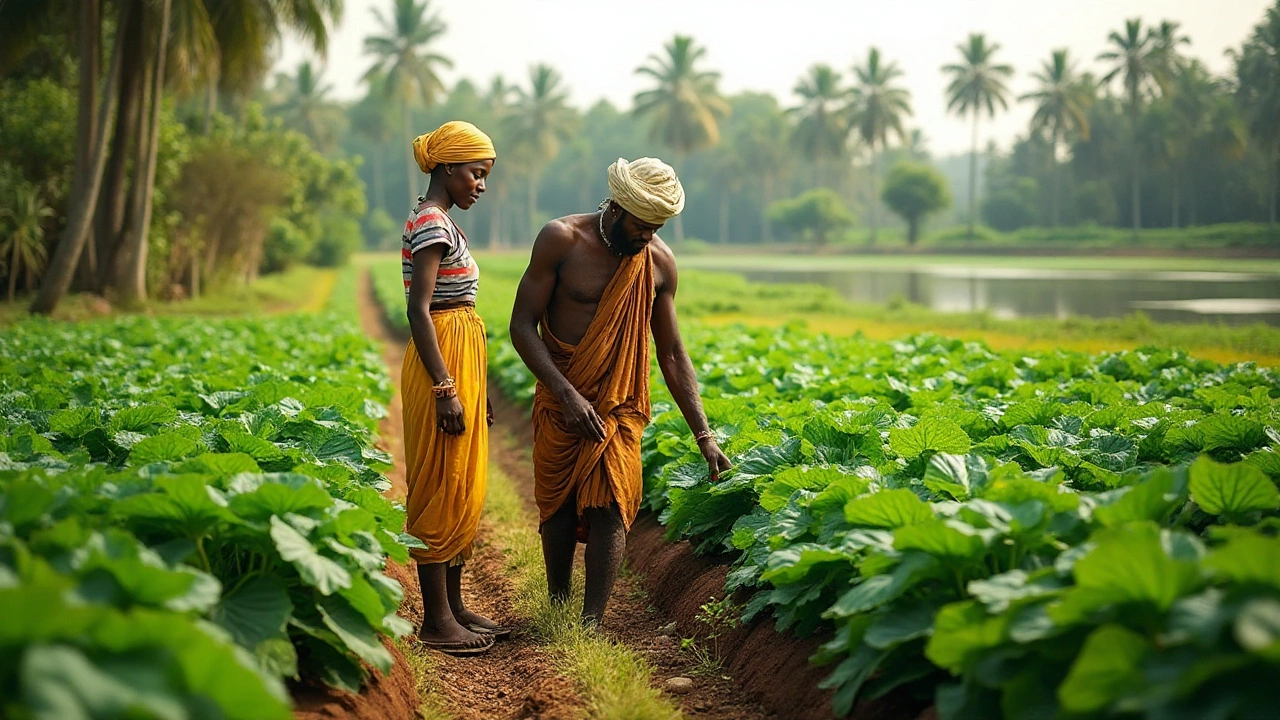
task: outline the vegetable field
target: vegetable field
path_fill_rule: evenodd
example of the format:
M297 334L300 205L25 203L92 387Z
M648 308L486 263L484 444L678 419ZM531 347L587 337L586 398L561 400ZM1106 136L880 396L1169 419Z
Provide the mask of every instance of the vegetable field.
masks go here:
M286 681L316 677L336 687L358 690L369 666L388 671L392 660L381 639L411 630L395 613L403 589L382 572L388 558L407 561L402 508L381 497L390 456L372 447L372 432L391 392L380 357L348 311L263 319L203 320L124 318L77 324L27 320L0 332L0 618L0 714L18 719L121 716L262 718L291 717ZM354 293L350 271L336 293L345 300Z
M1009 353L929 334L890 343L815 334L795 325L779 329L709 328L687 321L682 327L703 388L707 412L736 468L716 485L707 482L705 465L669 396L655 386L655 420L645 435L646 502L675 538L687 539L703 550L736 553L726 589L746 618L772 616L780 628L829 638L814 661L828 665L838 713L893 691L931 698L942 718L1034 718L1134 715L1153 717L1259 717L1280 674L1280 400L1280 376L1251 364L1221 366L1162 349L1091 355L1067 352ZM491 373L508 396L528 402L532 379L506 341L505 326L515 275L502 263L494 272L485 264L481 311L489 323Z

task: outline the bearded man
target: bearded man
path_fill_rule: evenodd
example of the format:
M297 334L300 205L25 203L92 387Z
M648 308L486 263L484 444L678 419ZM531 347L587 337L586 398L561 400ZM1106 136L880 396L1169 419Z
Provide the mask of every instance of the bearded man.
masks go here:
M609 197L595 213L572 215L553 220L540 231L516 296L510 327L511 342L538 380L533 410L535 489L549 590L553 600L564 602L570 595L573 558L577 542L585 542L586 586L582 618L591 627L600 623L624 553L626 534L638 512L642 495L641 436L649 420L650 331L664 379L705 457L712 482L731 466L706 422L692 365L679 334L675 302L678 279L674 255L655 233L684 207L684 192L673 169L658 159L644 158L631 162L621 159L608 168Z

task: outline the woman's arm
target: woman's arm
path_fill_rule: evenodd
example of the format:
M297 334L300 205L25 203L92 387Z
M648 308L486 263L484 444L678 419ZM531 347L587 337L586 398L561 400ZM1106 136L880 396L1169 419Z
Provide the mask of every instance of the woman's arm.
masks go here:
M413 255L413 268L409 292L407 312L413 339L421 362L436 386L450 379L450 375L439 346L434 324L430 315L430 306L436 282L437 271L446 249L445 245L437 243L423 247ZM436 400L438 427L448 434L461 435L465 430L461 404L455 396Z

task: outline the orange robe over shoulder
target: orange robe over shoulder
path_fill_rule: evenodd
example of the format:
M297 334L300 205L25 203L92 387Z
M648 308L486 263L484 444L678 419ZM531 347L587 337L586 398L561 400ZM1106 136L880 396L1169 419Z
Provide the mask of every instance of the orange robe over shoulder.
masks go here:
M574 347L554 337L544 316L540 330L557 368L599 414L605 426L606 440L600 443L574 435L566 426L560 401L540 383L536 389L533 409L535 497L542 525L572 496L579 518L579 539L585 542L582 512L585 507L606 507L616 501L628 531L637 514L642 496L641 437L650 419L649 371L650 367L649 331L655 289L652 254L647 248L622 262L605 291L583 339Z

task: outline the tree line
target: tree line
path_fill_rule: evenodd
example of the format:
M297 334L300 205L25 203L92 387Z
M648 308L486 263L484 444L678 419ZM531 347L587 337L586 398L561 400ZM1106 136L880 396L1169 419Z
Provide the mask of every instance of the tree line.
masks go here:
M752 92L725 97L705 48L688 36L676 36L634 71L648 82L626 110L603 101L585 110L571 107L563 78L551 66L535 64L522 84L497 77L484 86L463 79L447 90L439 77L452 63L437 50L447 27L429 0L395 0L391 15L379 14L382 30L364 41L371 60L365 97L330 119L343 150L373 159L362 172L372 191L367 231L374 242L393 243L398 220L421 185L404 148L417 131L454 116L472 119L493 134L503 156L490 186L499 201L478 205L470 223L496 247L527 237L549 216L590 209L603 192L602 168L617 157L661 153L677 166L689 195L688 207L671 232L680 241L688 227L699 240L747 243L780 239L775 223L796 213L770 212L770 205L825 187L836 197L808 198L808 207L830 209L834 230L862 223L866 240L874 243L890 209L883 185L898 164L911 163L896 174L929 191L906 205L937 213L953 193L964 202L937 222L966 224L965 238L981 239L986 226L1005 231L1031 226L1175 227L1204 223L1275 221L1280 140L1280 3L1270 8L1242 45L1231 51L1232 73L1217 78L1185 53L1191 40L1175 21L1150 25L1136 18L1112 33L1090 71L1067 49L1054 49L1031 74L1037 88L1016 98L1009 88L1016 69L1000 60L1001 46L978 32L956 47L956 61L941 68L949 111L972 122L972 148L966 158L931 158L924 132L911 125L912 101L899 66L873 47L846 72L825 63L813 66L797 81L792 99ZM1017 101L1034 107L1031 125L1006 154L982 147L982 124ZM406 164L406 183L400 184L382 171L394 158ZM276 85L284 90L315 69L306 63ZM336 108L323 84L309 106ZM909 230L924 217L913 210L914 219L895 211ZM943 176L920 182L930 164Z
M1132 21L1112 33L1090 71L1066 49L1053 50L1033 74L1036 90L1015 98L1009 88L1016 69L1001 61L1001 46L978 32L956 47L956 61L941 68L949 110L973 123L972 151L962 158L932 158L924 131L911 125L912 101L899 66L872 46L848 70L817 64L798 79L791 98L756 92L724 95L706 48L688 36L675 36L634 71L646 84L627 109L602 101L584 109L571 106L564 78L551 65L535 64L523 80L442 82L452 62L438 47L448 29L432 0L388 0L373 9L379 29L365 39L364 97L353 103L336 102L319 64L308 62L269 78L271 53L283 32L297 33L323 58L341 0L55 0L0 4L0 153L0 265L11 296L18 286L37 292L32 309L48 312L70 288L106 293L124 303L228 278L243 279L302 260L341 262L359 225L370 246L395 247L402 218L425 183L408 150L411 138L447 119L468 118L491 133L501 154L488 199L466 218L472 237L495 248L524 244L549 217L592 209L606 191L603 169L616 158L661 154L679 170L690 201L669 232L675 242L764 243L793 239L878 241L902 231L914 242L930 215L936 227L964 224L963 239L1040 226L1138 228L1275 221L1280 142L1280 0L1267 11L1240 47L1231 50L1232 72L1216 77L1185 52L1191 40L1177 23ZM1035 107L1030 126L1005 154L981 145L983 123L1017 101Z

